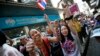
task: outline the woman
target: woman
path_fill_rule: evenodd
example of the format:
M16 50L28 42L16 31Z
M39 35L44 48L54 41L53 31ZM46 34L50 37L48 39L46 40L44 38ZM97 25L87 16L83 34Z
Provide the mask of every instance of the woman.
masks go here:
M62 48L64 55L65 56L80 56L79 47L78 47L76 38L73 37L71 32L68 26L63 25L63 27L62 25L60 29L61 31L61 38L62 38L61 42Z
M40 54L39 52L40 56L50 56L50 42L58 42L58 39L56 37L50 38L49 38L42 36L42 35L39 31L35 29L31 29L29 33L34 42L34 45L36 45L40 52ZM32 56L31 54L30 56Z
M78 37L74 37L73 39L72 35L75 36L76 36L78 35L73 32L74 31L71 32L68 26L65 26L65 22L64 24L61 24L60 30L61 34L59 34L59 28L55 27L53 28L49 22L50 22L47 15L46 14L44 15L47 22L50 27L55 34L56 38L57 37L58 41L61 41L62 48L64 55L65 56L80 56L80 54L79 50L78 50L80 46L79 45ZM53 41L57 39L55 38L56 39L52 39ZM72 32L75 34L71 34ZM73 16L69 17L72 18L72 17ZM77 46L77 44L78 44L78 45ZM66 49L66 47L67 47L67 48Z
M73 37L72 36L70 30L67 26L61 26L61 36L62 38L61 43L64 55L65 56L80 56L80 54L77 43ZM34 41L35 45L38 47L41 52L41 56L50 56L50 44L48 43L53 42L58 42L59 41L57 37L49 38L43 37L40 33L40 32L35 29L33 29L30 31L30 35Z

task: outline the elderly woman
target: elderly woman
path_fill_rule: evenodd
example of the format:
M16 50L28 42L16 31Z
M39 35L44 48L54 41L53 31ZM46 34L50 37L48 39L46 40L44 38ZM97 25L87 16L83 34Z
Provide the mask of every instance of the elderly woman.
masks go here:
M49 38L42 36L42 35L39 31L35 29L31 29L29 33L33 41L35 46L39 49L39 55L42 56L50 56L50 42L58 42L58 39L56 37L50 38ZM34 48L33 50L35 50ZM32 43L32 45L33 45L33 44ZM36 53L35 52L35 54L36 54Z

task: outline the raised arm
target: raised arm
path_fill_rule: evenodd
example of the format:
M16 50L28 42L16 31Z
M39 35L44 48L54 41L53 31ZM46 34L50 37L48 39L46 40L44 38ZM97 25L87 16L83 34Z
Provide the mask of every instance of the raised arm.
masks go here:
M60 4L62 1L63 0L60 0L57 5L57 9L58 8Z
M54 33L54 30L52 26L48 17L47 14L44 14L44 17L48 25L53 33Z
M52 26L48 17L45 13L44 16L48 24L48 25L52 31L54 35L55 36L47 39L51 42L58 42L59 41L59 37L57 33L58 29L59 28L53 27Z

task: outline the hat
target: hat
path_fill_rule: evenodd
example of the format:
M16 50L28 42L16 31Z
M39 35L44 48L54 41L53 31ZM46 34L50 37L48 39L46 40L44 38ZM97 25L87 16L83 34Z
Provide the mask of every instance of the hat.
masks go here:
M100 15L100 13L96 13L94 16L94 20L95 19Z
M91 38L100 36L100 26L99 28L95 28L91 33Z

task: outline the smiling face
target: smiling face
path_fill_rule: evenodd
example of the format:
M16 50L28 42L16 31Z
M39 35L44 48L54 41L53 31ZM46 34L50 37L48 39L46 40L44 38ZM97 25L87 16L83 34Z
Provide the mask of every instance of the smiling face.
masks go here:
M68 34L68 30L66 26L61 26L61 33L65 36L69 35Z
M26 44L28 40L25 38L21 38L20 40L21 44L26 45Z
M41 39L42 41L40 32L34 29L33 28L30 32L30 35L31 37L34 41L36 45L42 44L41 43Z

